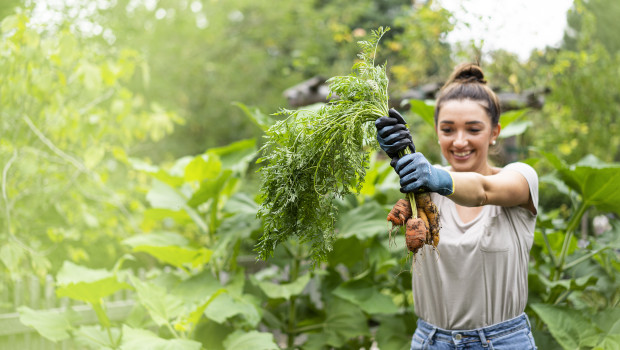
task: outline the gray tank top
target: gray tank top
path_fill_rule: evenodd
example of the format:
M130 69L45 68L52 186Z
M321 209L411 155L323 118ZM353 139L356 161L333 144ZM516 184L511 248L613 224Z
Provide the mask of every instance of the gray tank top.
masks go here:
M536 216L523 207L503 207L492 205L484 206L478 216L470 222L464 224L458 214L454 203L447 197L432 193L432 199L439 208L441 225L438 254L429 246L425 246L424 250L418 253L412 272L413 291L415 312L418 317L440 328L454 330L474 329L494 324L516 317L522 313L526 307L528 292L528 267L529 253L533 242ZM533 204L537 209L538 201L538 178L534 169L523 163L512 163L501 169L516 171L523 175L528 183Z

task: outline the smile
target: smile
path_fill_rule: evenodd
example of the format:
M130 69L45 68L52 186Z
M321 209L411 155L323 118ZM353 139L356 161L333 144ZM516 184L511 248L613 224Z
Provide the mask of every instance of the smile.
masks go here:
M465 157L471 154L472 153L474 152L472 151L466 151L464 152L453 152L453 154L457 157Z

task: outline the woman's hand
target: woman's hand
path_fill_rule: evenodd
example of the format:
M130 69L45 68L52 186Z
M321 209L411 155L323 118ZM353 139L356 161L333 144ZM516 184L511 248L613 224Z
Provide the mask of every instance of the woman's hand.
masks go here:
M406 155L400 158L396 163L394 167L400 178L401 192L405 193L412 192L434 192L446 196L451 195L454 191L454 183L450 173L442 169L432 166L424 156L419 152Z
M415 152L415 147L410 133L406 126L406 123L402 116L394 109L389 109L389 116L380 117L374 122L377 129L377 139L382 149L387 153L389 157L393 159L398 156L398 152L408 147L409 147L412 152Z

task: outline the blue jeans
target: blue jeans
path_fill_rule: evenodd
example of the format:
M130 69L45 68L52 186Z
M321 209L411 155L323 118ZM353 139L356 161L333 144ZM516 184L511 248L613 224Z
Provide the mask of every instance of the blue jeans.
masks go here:
M531 331L531 327L527 315L524 313L517 317L500 323L477 329L471 330L456 330L452 331L439 328L420 319L417 322L417 328L412 339L411 350L451 350L456 349L513 350L537 349Z

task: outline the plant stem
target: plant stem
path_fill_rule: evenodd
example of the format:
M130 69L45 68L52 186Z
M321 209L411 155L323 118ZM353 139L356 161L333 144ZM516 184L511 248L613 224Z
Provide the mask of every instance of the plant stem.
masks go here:
M550 243L547 235L545 230L544 229L541 231L547 248L549 253L549 255L552 261L553 266L556 268L558 267L558 264L553 251L550 245Z
M582 202L575 213L573 215L567 226L566 233L563 244L559 259L559 263L556 267L556 274L554 280L558 280L562 274L565 269L564 262L570 245L570 241L574 232L576 228L579 225L581 218L585 212L588 206L586 202Z
M290 349L292 349L294 345L296 320L296 296L291 296L289 304L288 330L287 333L288 333L287 346ZM294 282L298 278L300 261L301 251L301 245L298 245L297 253L293 257L294 259L292 265L291 270L290 283Z
M564 269L568 269L580 264L580 263L589 259L595 255L609 248L610 248L610 246L606 246L604 247L599 249L591 252L569 263L565 264Z
M570 290L565 290L556 300L553 304L553 305L557 305L568 297L572 291Z
M311 325L303 327L298 328L293 330L296 334L315 330L324 328L325 324L321 323L322 324Z
M410 192L406 194L407 199L409 200L412 211L412 217L413 219L417 219L417 209L415 197L414 193ZM408 148L403 149L405 150L399 151L399 157L401 157L407 154L411 154L411 150Z

